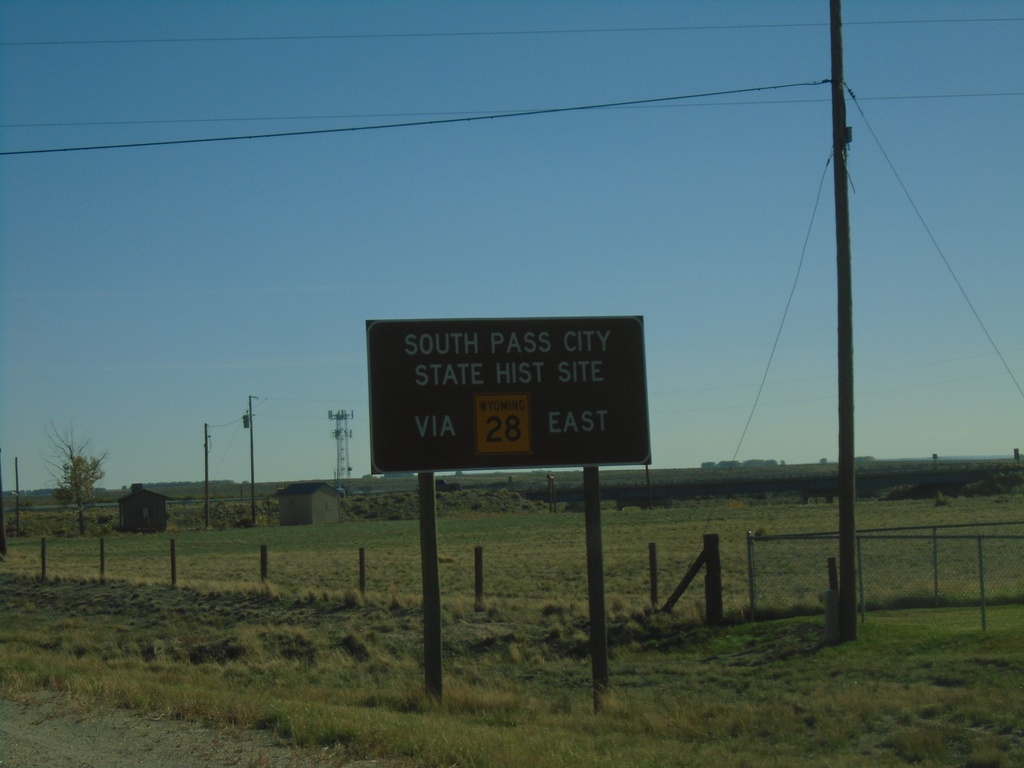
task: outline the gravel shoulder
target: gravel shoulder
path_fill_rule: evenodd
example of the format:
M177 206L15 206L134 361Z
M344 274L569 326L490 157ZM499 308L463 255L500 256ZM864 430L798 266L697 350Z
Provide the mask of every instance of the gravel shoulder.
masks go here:
M271 734L259 732L236 732L212 729L199 724L137 715L124 710L103 707L83 708L53 694L37 693L11 700L0 699L0 768L180 768L185 765L194 768L325 768L329 766L370 767L384 768L385 764L378 762L347 762L328 751L320 753L295 749L276 743Z

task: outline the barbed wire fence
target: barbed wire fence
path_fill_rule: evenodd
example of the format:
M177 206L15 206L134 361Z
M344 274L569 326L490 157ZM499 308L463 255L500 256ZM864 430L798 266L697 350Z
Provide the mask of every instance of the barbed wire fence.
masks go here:
M922 621L939 621L969 628L1021 627L1021 611L1000 610L1006 605L1024 606L1024 521L1005 522L868 529L858 531L856 539L858 611L862 622L867 622L871 612L919 610ZM829 560L838 554L838 533L828 532L766 536L747 533L747 546L750 613L751 620L824 613L823 593L829 586Z

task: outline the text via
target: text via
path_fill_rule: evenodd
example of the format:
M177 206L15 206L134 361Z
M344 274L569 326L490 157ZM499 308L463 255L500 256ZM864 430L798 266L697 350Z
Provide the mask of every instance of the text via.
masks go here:
M432 437L442 437L449 436L453 437L456 435L453 422L448 414L443 415L430 414L426 415L414 415L417 429L421 438Z

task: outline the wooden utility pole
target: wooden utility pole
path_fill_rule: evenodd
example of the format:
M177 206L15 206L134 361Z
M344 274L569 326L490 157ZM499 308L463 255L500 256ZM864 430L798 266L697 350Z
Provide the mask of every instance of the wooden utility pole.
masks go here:
M208 529L210 525L209 494L209 454L210 450L209 443L209 425L204 422L204 527Z
M851 260L847 161L847 146L850 138L846 120L841 11L841 0L830 0L831 40L831 80L833 132L835 217L836 221L838 308L838 385L839 447L838 470L839 512L839 566L840 640L845 642L857 639L856 562L854 416L854 379Z
M20 519L20 483L19 474L18 457L16 456L14 461L15 473L15 536L21 536Z
M252 524L255 528L257 521L255 495L254 462L254 439L253 435L254 431L252 409L252 402L253 396L248 396L248 420L250 439L250 480L251 502L251 516Z
M2 472L2 461L0 461L0 560L6 557L7 553L6 521L4 511L3 493Z

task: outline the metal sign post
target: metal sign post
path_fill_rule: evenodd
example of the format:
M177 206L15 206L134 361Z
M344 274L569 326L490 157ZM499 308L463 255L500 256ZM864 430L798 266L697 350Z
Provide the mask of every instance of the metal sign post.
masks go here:
M584 495L589 609L590 623L590 644L592 667L592 680L595 712L600 710L601 701L609 686L609 677L602 541L599 472L597 467L584 467Z
M418 476L419 513L424 623L424 663L425 685L427 695L439 702L442 697L442 666L441 611L436 516L436 491L433 472L421 472Z

